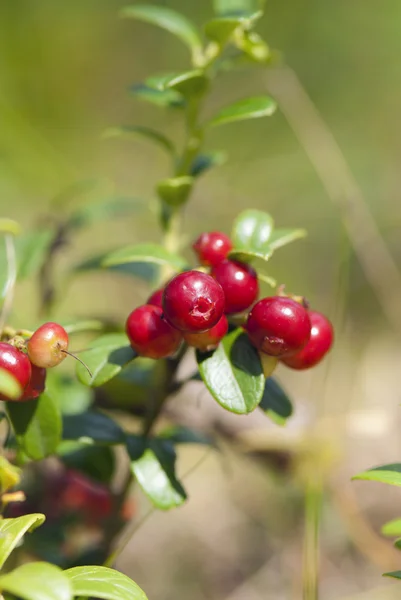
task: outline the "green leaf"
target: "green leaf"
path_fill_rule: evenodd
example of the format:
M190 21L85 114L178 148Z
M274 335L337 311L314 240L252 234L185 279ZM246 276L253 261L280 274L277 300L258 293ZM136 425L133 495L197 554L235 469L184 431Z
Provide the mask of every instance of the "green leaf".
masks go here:
M21 469L10 463L5 457L0 455L0 493L2 494L7 491L19 484L21 480Z
M197 352L197 359L200 373L205 384L209 391L218 403L226 409L237 414L246 414L254 410L261 400L264 389L264 377L261 362L257 351L251 344L248 337L241 329L237 329L225 337L216 350L208 353Z
M259 63L267 63L271 58L271 53L269 48L261 36L254 32L250 31L243 31L236 41L237 47L243 51L252 61Z
M258 271L258 279L263 282L274 288L278 287L277 286L277 281L273 278L269 276Z
M5 562L8 557L19 543L23 537L28 531L30 532L44 523L45 519L45 515L39 513L35 513L16 518L8 518L0 520L0 568L2 568Z
M138 137L143 137L155 143L172 155L175 156L175 149L173 144L169 138L163 134L150 128L141 126L117 126L107 129L104 133L102 137L107 139L112 138L135 139Z
M16 247L18 270L18 279L21 280L34 276L42 266L53 238L54 232L50 229L45 230L41 230L21 235L16 241Z
M213 4L215 13L219 15L232 16L246 16L261 10L263 9L266 0L213 0Z
M73 590L69 579L59 567L45 562L32 562L19 567L7 574L0 576L0 587L1 591L6 591L23 600L73 600Z
M269 243L273 232L274 222L271 216L267 213L258 210L250 209L240 213L234 222L231 236L234 247L233 254L236 255L245 252L254 255L263 257L271 254Z
M397 486L401 486L401 463L397 463L395 464L390 464L381 466L368 470L357 475L352 478L354 480L362 480L375 481L388 484Z
M72 213L67 223L67 228L77 230L90 225L97 221L106 220L118 217L124 217L138 210L144 204L141 200L134 198L113 198L93 204L87 204Z
M227 153L220 151L211 152L198 155L193 162L191 167L190 174L193 178L199 176L211 168L223 165L227 159Z
M180 177L170 178L160 181L157 186L157 192L160 198L170 206L180 206L186 202L192 189L193 182L193 178L189 176L182 176Z
M23 403L7 403L7 412L15 433L18 444L23 450L27 456L34 460L40 460L54 453L61 439L62 425L60 408L56 401L50 393L44 392L39 398Z
M10 372L0 367L0 394L4 395L9 398L16 400L22 396L23 390L18 381Z
M72 469L80 471L92 479L108 485L114 476L115 468L115 456L113 450L110 446L95 445L91 446L77 442L63 442L58 450L58 455L61 457L63 464Z
M401 518L397 518L388 522L382 527L381 531L383 535L391 537L400 536L401 536Z
M68 334L73 334L85 332L103 331L105 328L105 323L99 320L91 320L87 319L89 320L76 321L72 323L61 320L60 324L64 327Z
M172 89L179 93L187 99L204 95L209 87L209 80L202 70L195 70L176 74L170 78L165 80L163 89Z
M195 56L202 49L202 42L198 31L195 25L183 15L167 7L157 6L147 4L145 5L133 5L125 7L120 11L120 15L125 18L135 18L151 24L156 25L166 30L175 35L190 48Z
M181 256L167 251L163 246L155 244L140 244L132 246L126 247L111 253L106 256L102 264L106 267L128 263L151 263L163 266L168 265L175 268L178 272L185 268L186 262Z
M79 414L87 410L93 401L93 390L77 381L75 378L54 369L49 371L47 375L46 386L47 391L55 398L63 415Z
M394 546L399 550L401 550L401 539L397 539L394 543Z
M10 234L16 236L20 234L21 232L21 228L19 224L15 221L11 219L5 218L0 218L0 234Z
M88 411L78 415L68 415L63 417L63 440L75 440L80 441L89 445L95 444L112 445L123 443L125 440L125 434L119 425L113 420L105 414L97 411Z
M299 239L306 237L307 233L305 229L275 229L272 234L269 240L269 247L272 252Z
M154 264L147 262L129 263L116 265L104 266L104 261L112 252L107 252L90 258L74 266L73 272L78 273L82 273L90 271L103 270L107 269L109 271L122 275L133 277L137 277L148 282L153 282L158 272L158 267Z
M160 89L152 83L151 78L144 83L141 83L133 85L128 89L130 93L137 98L151 103L157 106L173 108L181 108L185 105L185 101L179 92L169 89Z
M180 482L176 479L175 470L176 455L173 444L168 440L156 439L152 440L148 440L134 436L129 436L127 440L127 447L131 460L131 469L138 483L144 492L156 507L160 509L165 510L178 506L184 503L186 499L186 493Z
M72 585L74 596L79 597L95 597L103 600L147 600L145 593L127 576L119 572L109 568L100 566L87 566L83 567L76 567L66 570L64 573L69 579Z
M76 371L78 379L84 384L93 387L97 387L102 385L117 375L121 369L136 357L136 353L132 349L125 334L106 334L92 342L90 348L80 354L80 358L87 366L92 374L92 378L87 370L82 364L77 362Z
M215 126L238 121L270 116L275 112L277 106L274 100L268 96L263 96L259 97L254 97L241 100L229 106L224 108L208 122L208 126Z
M293 409L290 399L286 393L274 378L270 377L266 380L262 399L259 406L273 421L280 425L285 425L287 419L292 415Z
M243 20L241 17L219 17L221 18L216 18L206 23L204 28L206 36L211 40L223 45L228 41L236 29L242 24Z
M395 572L391 572L385 573L382 575L385 577L389 577L399 579L401 579L401 571L393 571Z

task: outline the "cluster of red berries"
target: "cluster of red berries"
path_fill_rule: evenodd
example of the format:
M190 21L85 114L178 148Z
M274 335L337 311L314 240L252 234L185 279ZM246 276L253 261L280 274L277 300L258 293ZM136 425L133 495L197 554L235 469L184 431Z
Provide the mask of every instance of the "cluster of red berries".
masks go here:
M333 327L325 316L315 311L308 310L304 302L288 296L278 295L257 301L259 290L257 273L249 264L227 258L232 248L232 241L220 231L202 234L192 245L201 265L210 269L209 274L196 270L185 271L171 279L164 288L156 291L151 295L146 304L134 310L129 316L126 323L126 331L133 349L140 355L156 359L170 356L177 351L182 341L202 351L215 349L228 331L228 317L251 309L244 326L252 343L259 351L278 358L289 367L296 369L304 369L317 365L333 344Z
M11 398L4 394L0 394L0 400L13 401L25 401L37 398L45 390L46 369L56 366L66 358L69 344L68 334L62 326L56 323L49 322L44 324L35 331L26 343L20 338L16 342L12 339L8 342L0 342L0 367L12 375L21 387L21 395L17 398Z

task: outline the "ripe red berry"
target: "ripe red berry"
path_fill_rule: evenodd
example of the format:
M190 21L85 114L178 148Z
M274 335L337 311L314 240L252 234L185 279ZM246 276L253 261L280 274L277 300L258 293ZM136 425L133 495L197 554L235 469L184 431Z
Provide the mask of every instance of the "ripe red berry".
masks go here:
M139 355L150 358L157 359L169 356L176 352L182 340L181 334L168 323L163 317L163 312L161 308L153 305L144 305L131 312L126 322L126 332L132 347Z
M109 489L105 486L89 479L81 473L70 470L64 475L62 489L58 496L58 503L60 508L72 512L83 512L90 521L97 521L103 518L107 518L111 514L113 507L113 500Z
M152 293L150 297L148 299L146 303L146 304L155 306L162 307L162 299L164 290L165 289L161 288Z
M165 319L178 330L189 333L199 333L212 328L220 319L224 311L225 302L224 293L218 282L210 276L199 271L193 270L176 275L166 286L163 297L163 311Z
M309 317L312 325L310 339L304 348L299 352L291 356L283 358L281 361L289 367L299 370L307 369L316 365L322 360L325 355L330 349L334 340L334 333L333 328L330 322L325 316L318 312L314 311L309 311Z
M193 245L193 249L197 255L200 263L206 266L215 266L224 260L233 247L230 238L223 233L219 232L211 232L207 233L205 232L200 235Z
M259 292L259 286L256 271L250 266L244 263L237 261L225 260L212 269L211 275L218 281L223 289L225 297L225 314L241 313L250 307L256 300Z
M29 383L31 376L31 364L26 354L9 344L4 342L0 342L0 369L3 369L9 373L14 377L21 387L24 390ZM23 391L20 397L16 399L14 398L10 398L4 394L0 394L0 400L11 401L17 401L21 400L23 396Z
M48 322L39 327L28 341L27 345L28 355L31 362L38 367L44 368L48 368L56 366L62 362L66 358L68 349L69 338L67 333L61 325L52 322Z
M246 328L251 341L257 349L272 356L283 356L296 353L306 345L310 337L311 325L307 310L299 303L289 297L275 296L264 298L255 304L248 317Z
M202 351L209 351L217 347L219 343L226 334L228 330L228 322L226 316L223 315L215 326L206 332L198 333L184 333L183 336L188 345L196 348Z
M47 372L46 369L31 365L32 372L30 380L27 386L24 391L23 395L21 399L26 400L34 399L40 396L40 394L44 391L45 387L46 377Z

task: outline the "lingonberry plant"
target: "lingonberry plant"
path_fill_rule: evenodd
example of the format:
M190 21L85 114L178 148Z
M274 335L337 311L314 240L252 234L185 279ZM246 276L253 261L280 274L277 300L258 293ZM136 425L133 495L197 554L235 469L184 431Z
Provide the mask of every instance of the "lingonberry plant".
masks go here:
M194 368L188 379L200 378L212 396L224 409L242 415L258 409L283 423L293 411L287 395L270 375L279 361L295 370L315 366L332 347L333 331L328 318L310 309L304 297L287 294L267 274L268 261L279 248L305 236L304 230L275 228L271 215L251 208L236 217L230 235L218 231L202 232L192 245L193 253L183 254L182 212L200 175L222 163L223 153L203 150L209 129L237 121L272 116L277 106L272 98L264 95L239 100L208 117L204 100L212 90L214 80L230 68L249 63L266 68L272 60L271 50L254 29L263 14L258 0L214 0L215 14L201 32L189 19L167 8L138 4L121 9L121 16L159 25L179 37L190 49L191 66L188 71L153 76L132 88L133 96L162 108L181 112L187 136L182 149L164 134L142 125L113 127L106 136L144 136L161 146L172 157L172 175L156 183L159 221L164 239L160 244L136 244L112 250L78 264L66 278L95 269L122 272L147 282L149 298L143 306L127 305L125 322L111 323L107 314L104 319L66 322L56 316L59 291L54 275L58 249L71 241L75 232L97 219L129 214L136 202L117 199L52 216L54 226L21 234L15 221L0 220L0 230L4 233L7 271L0 322L0 393L4 404L3 423L7 425L0 475L3 518L0 522L0 568L13 551L15 568L0 575L0 592L7 598L67 600L94 597L115 600L146 600L144 592L127 577L111 569L137 527L134 507L128 497L134 483L141 487L154 507L165 510L185 503L186 491L177 476L175 446L182 441L206 443L204 435L176 425L161 430L159 417L171 395L187 383L176 375L183 360ZM15 326L12 305L16 282L27 276L39 278L41 324L37 327ZM92 336L78 358L75 378L58 368L70 353L69 348L78 333ZM130 462L120 487L112 485L116 467L114 447L122 446ZM117 409L137 418L137 431L127 430L114 417ZM72 530L78 523L88 534L89 543L75 543ZM122 399L119 389L128 381L128 401ZM41 562L27 563L25 557L34 554ZM82 191L79 186L63 196L71 196ZM270 295L261 291L266 283L272 287ZM22 546L21 537L35 529Z

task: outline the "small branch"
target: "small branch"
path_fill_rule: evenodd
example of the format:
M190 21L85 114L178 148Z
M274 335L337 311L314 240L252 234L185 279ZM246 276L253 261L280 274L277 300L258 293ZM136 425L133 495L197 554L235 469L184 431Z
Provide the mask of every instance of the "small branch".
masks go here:
M7 263L8 274L5 292L5 296L0 316L0 333L2 332L9 318L11 311L13 302L15 286L17 277L17 265L14 238L13 234L5 234L5 243Z

